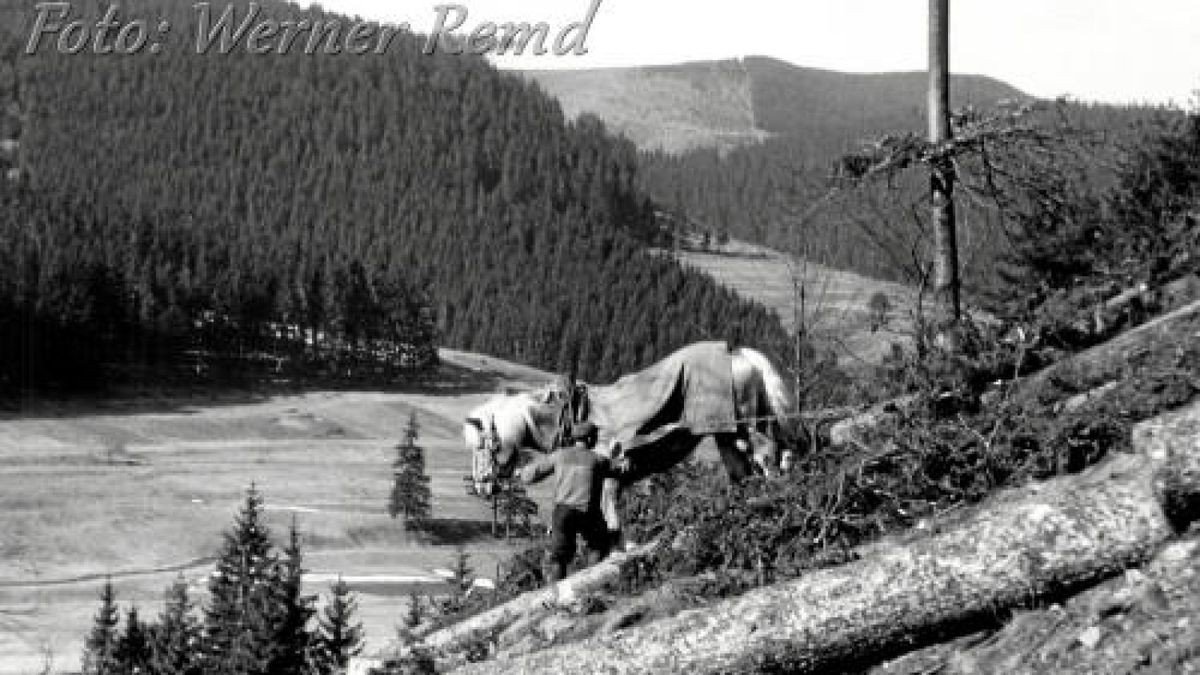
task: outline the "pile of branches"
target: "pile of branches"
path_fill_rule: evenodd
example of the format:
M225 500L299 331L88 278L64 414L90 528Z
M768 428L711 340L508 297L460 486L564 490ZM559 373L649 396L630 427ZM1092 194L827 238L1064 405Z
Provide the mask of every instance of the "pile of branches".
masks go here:
M633 594L671 579L709 573L708 597L721 597L852 559L854 547L886 535L943 521L945 514L976 503L997 490L1083 470L1112 453L1129 450L1133 424L1182 405L1200 393L1200 346L1173 333L1140 347L1131 360L1097 371L1061 364L1049 375L987 396L971 385L1003 359L991 349L970 360L960 354L933 355L928 361L944 360L941 370L906 413L887 418L849 444L831 447L802 460L785 479L728 485L716 469L690 464L627 494L624 518L635 540L658 537L665 542L656 555L625 570L620 590ZM1189 336L1198 328L1192 320L1180 329ZM1089 398L1081 395L1104 385L1103 394ZM947 382L956 382L955 396L947 396Z

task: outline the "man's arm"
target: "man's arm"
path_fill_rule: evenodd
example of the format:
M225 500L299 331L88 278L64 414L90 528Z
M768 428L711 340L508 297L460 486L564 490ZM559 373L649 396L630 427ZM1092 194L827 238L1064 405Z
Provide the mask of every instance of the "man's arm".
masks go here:
M629 471L630 465L628 458L623 455L619 457L599 457L597 467L604 476L617 478Z
M530 484L539 482L554 473L556 463L555 460L556 454L551 454L547 455L542 455L522 468L520 472L520 477L523 483Z

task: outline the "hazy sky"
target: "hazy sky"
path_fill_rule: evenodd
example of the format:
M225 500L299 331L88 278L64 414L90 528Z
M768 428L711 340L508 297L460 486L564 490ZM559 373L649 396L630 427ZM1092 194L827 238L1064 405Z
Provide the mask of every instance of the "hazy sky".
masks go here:
M1087 100L1173 102L1188 106L1200 84L1200 0L952 0L951 67L955 72L990 74L1039 97L1066 94ZM851 71L919 70L926 68L926 0L739 0L703 3L696 0L602 0L586 41L587 56L529 56L496 60L501 67L558 68L651 64L752 55L769 55L800 65ZM584 17L592 0L460 0L468 12L465 29L486 21L546 21L556 28ZM373 19L408 23L419 33L433 29L436 5L446 0L322 0L325 8Z

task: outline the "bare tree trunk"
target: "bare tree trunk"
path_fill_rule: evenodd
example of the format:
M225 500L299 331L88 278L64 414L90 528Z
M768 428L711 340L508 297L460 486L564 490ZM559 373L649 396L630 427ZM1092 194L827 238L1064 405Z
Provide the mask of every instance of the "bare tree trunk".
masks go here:
M932 169L931 184L932 217L935 240L935 293L942 308L957 322L961 314L960 286L955 216L953 197L954 171L948 157L939 156ZM951 138L949 76L949 0L929 0L929 69L928 130L929 141L936 146L944 146Z

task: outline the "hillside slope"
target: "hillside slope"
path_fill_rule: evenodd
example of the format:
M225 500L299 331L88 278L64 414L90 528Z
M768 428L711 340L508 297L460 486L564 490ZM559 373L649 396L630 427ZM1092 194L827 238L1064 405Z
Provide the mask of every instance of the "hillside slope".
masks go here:
M528 71L522 72L560 102L569 119L584 113L596 114L613 130L624 135L644 150L661 150L674 153L702 147L726 148L761 140L767 134L756 125L754 106L754 84L749 72L740 61L715 61L653 67Z
M560 101L569 118L590 111L635 142L640 149L673 153L700 148L725 149L779 135L803 139L810 148L824 155L839 152L867 133L919 127L923 115L925 82L923 73L856 74L802 67L764 56L718 61L702 61L662 66L523 72ZM1000 99L1025 97L1017 88L984 76L958 75L951 80L955 104L993 104Z
M230 330L233 353L267 351L277 336L272 324L290 325L359 343L380 340L442 343L602 380L644 366L690 341L755 334L764 348L784 337L773 317L670 262L645 256L645 246L659 236L649 198L637 185L637 151L592 119L566 120L558 104L518 77L498 72L480 57L424 53L420 37L400 33L384 53L251 53L199 54L189 40L199 21L196 9L166 0L137 0L121 5L122 16L162 16L173 26L159 54L140 53L123 57L58 53L49 41L18 62L19 89L0 82L0 117L15 105L27 123L21 131L22 179L0 191L0 347L20 358L0 363L0 389L78 375L97 362L163 359L195 344L197 321L219 317ZM337 20L338 16L276 2L253 5L273 20ZM0 53L20 46L20 36L0 29ZM15 0L0 0L0 10L34 18ZM244 19L252 3L234 2L228 9Z
M1026 430L1039 424L1111 424L1112 445L1087 461L996 481L977 498L929 509L918 500L903 499L902 526L885 528L847 554L815 559L811 567L776 575L774 584L760 577L745 594L720 595L721 569L698 576L690 566L660 585L641 586L638 598L621 586L664 558L609 573L622 579L602 591L594 578L573 602L562 602L501 628L495 660L467 666L463 672L664 672L857 672L875 665L878 673L1070 672L1196 672L1196 586L1199 568L1200 447L1195 442L1200 423L1200 354L1192 339L1200 320L1199 299L1108 341L1052 364L1038 376L1015 379L1001 401L988 403L996 411L1015 406L1024 453L1037 445ZM871 499L834 518L839 520L859 507L875 514L888 486L879 479L886 474L916 481L905 456L938 463L964 461L976 448L940 445L930 436L912 437L902 430L911 424L940 428L967 423L961 410L955 420L940 420L919 412L895 425L883 423L838 465L841 478L826 485L837 504L862 498L849 484L865 485ZM657 535L675 538L660 550L704 551L693 541L721 535L702 527L702 515ZM751 486L746 517L771 521L766 504L773 484ZM813 512L807 512L797 530L782 528L778 535L804 548ZM996 466L1011 465L994 430L992 439L980 436ZM821 505L802 492L790 494L789 509L798 501L819 512ZM1055 439L1053 453L1066 453L1082 436ZM832 544L813 540L811 551L828 552ZM449 665L462 657L451 649L445 657ZM715 517L726 528L736 527L722 516ZM754 540L741 531L742 546ZM731 501L718 510L737 511Z
M743 63L751 75L755 118L760 127L775 135L796 139L800 155L811 165L821 165L879 134L924 130L928 81L925 72L849 73L797 66L775 59L749 56ZM1005 99L1027 99L1027 95L1009 84L981 75L953 74L950 84L952 107L971 105L988 108Z

